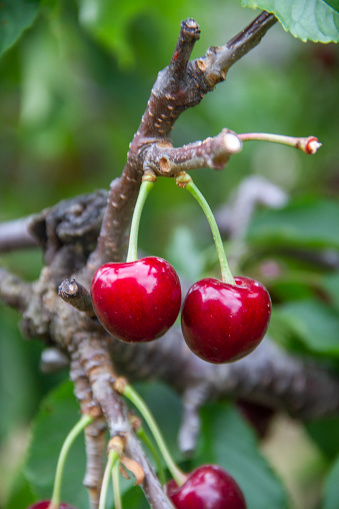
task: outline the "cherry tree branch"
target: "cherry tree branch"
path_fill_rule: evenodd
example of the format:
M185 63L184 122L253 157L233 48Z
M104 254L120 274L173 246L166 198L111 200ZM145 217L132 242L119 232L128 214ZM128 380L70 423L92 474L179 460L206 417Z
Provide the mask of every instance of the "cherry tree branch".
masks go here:
M86 467L86 471L83 483L88 491L91 509L98 509L103 473L103 459L106 446L106 422L99 405L93 398L92 388L79 360L78 356L74 355L72 359L70 370L70 378L74 384L74 393L80 405L82 414L91 414L95 419L85 429Z
M158 151L160 146L169 149L172 145L170 134L176 120L186 109L197 105L208 91L212 91L217 83L225 78L227 69L242 56L259 43L263 36L276 20L272 15L264 12L252 23L222 48L210 48L204 58L188 61L195 43L200 37L199 25L190 17L182 22L178 40L170 64L160 72L152 89L150 97L139 127L129 148L126 165L120 178L112 182L98 243L88 262L88 266L92 271L105 262L121 260L125 256L129 226L140 185L143 172L148 169L147 161L151 163L159 156L165 166L190 160L190 168L195 168L192 161L196 161L198 169L202 164L201 156L214 167L224 167L231 152L225 145L223 155L217 154L212 156L208 152L190 157L187 148L178 149L163 160L159 153L151 157L149 149L156 143ZM166 176L173 176L173 171L165 172ZM161 174L161 168L156 165ZM195 147L196 153L199 147Z
M66 302L68 303L78 310L84 312L91 318L96 316L94 311L90 294L88 290L82 285L73 278L71 279L65 279L60 285L58 291L59 296Z
M0 267L0 299L8 305L20 311L24 311L27 307L29 301L29 297L31 292L32 285L23 281L18 277L12 274L5 269Z
M142 485L143 491L151 506L155 509L173 509L173 506L168 498L147 457L141 445L134 432L130 422L128 409L125 403L119 395L113 390L113 384L116 377L115 371L108 352L108 341L99 336L88 336L83 334L79 334L72 347L71 355L72 359L79 361L90 384L93 396L100 406L104 414L111 437L122 436L125 441L125 450L126 454L139 464L145 475ZM76 345L76 349L72 349Z
M38 247L38 243L36 238L32 234L29 229L31 217L24 218L0 223L0 252L4 252L9 251L16 249Z
M257 45L259 44L262 38L266 33L277 21L274 15L264 11L241 32L234 37L223 46L219 47L212 47L207 51L206 56L197 61L199 66L204 72L206 83L212 88L221 81L225 80L227 72L231 66Z
M109 193L100 192L66 201L51 209L44 211L30 222L29 230L44 248L46 263L38 280L29 285L0 268L0 298L9 305L21 311L23 329L28 337L38 337L67 354L71 361L71 376L82 412L96 412L96 420L86 431L87 468L85 482L90 492L92 509L97 508L102 472L99 459L103 451L105 421L111 437L122 436L125 441L125 453L140 465L145 474L142 487L152 507L156 509L172 509L171 504L133 430L125 402L112 388L117 373L127 376L130 380L159 379L170 385L182 396L184 408L180 439L181 450L188 451L194 449L199 429L199 408L209 399L239 398L265 404L301 418L339 413L339 379L325 367L292 356L284 352L267 339L250 356L235 363L215 366L199 359L188 349L179 329L174 327L159 341L143 345L123 344L110 336L93 317L88 288L95 269L104 262L124 259L131 218L143 174L147 170L152 169L161 175L173 176L179 172L207 166L218 169L225 166L230 155L241 149L240 138L226 129L213 138L174 149L170 135L176 119L188 108L197 105L216 84L224 80L231 65L253 48L276 21L273 15L264 12L244 30L220 48L210 48L204 57L190 61L191 52L200 33L197 23L190 18L182 22L178 41L169 65L159 73L138 130L130 145L125 167L120 178L113 181ZM10 245L15 246L25 242L26 226ZM62 285L58 296L58 288L62 280Z
M144 167L152 170L155 174L169 177L174 176L181 172L206 167L220 170L225 167L231 155L235 154L241 150L242 144L236 134L224 128L222 132L213 138L208 138L201 142L192 143L177 148L161 143L153 144L145 150Z

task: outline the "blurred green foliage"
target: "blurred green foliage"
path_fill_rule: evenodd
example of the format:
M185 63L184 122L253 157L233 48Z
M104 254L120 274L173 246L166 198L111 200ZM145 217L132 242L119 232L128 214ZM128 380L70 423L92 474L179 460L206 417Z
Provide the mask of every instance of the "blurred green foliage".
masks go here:
M175 0L171 1L137 0L116 3L109 0L40 0L7 0L0 19L6 21L13 15L18 25L7 27L0 37L0 51L5 49L0 61L0 221L6 221L37 212L67 197L108 187L112 179L120 175L125 163L128 145L137 129L158 71L168 64L176 41L181 19L192 16L200 23L201 37L194 50L193 58L203 54L209 46L223 44L254 18L254 11L241 8L239 0ZM213 208L223 205L237 185L250 173L264 176L285 190L292 200L283 210L258 210L247 233L245 255L238 269L263 280L271 292L276 311L270 330L275 339L302 355L316 355L332 363L339 350L338 317L338 271L313 260L324 253L338 258L338 210L339 170L338 146L339 118L339 50L337 46L300 42L276 24L256 48L230 70L226 83L221 84L196 107L181 116L173 133L174 144L178 145L216 135L224 126L239 132L261 131L300 136L316 135L324 146L312 157L286 147L256 142L247 143L222 173L204 169L195 172L195 180ZM28 426L42 398L68 376L66 372L54 377L40 374L38 368L42 346L36 341L23 341L17 326L18 314L0 306L0 405L3 410L0 414L0 469L4 471L4 481L0 488L0 507L8 495L24 452L11 445ZM203 219L197 205L169 179L160 179L145 208L140 235L140 247L149 252L165 256L191 280L214 268L209 231L201 227ZM28 279L36 278L42 265L40 252L19 252L1 255L0 263ZM6 507L20 509L30 502L35 494L46 494L31 477L20 475ZM252 444L247 430L230 407L224 413L226 434L234 429ZM339 476L337 462L328 481L327 509L333 508L333 491ZM275 509L284 508L286 503L281 485L271 484ZM129 491L131 509L139 506L139 492L134 488ZM69 397L57 392L55 407L68 403ZM259 468L262 461L254 447L250 457ZM203 438L207 440L217 431L209 430L206 419ZM312 437L322 447L322 426ZM36 426L45 418L43 405ZM211 410L216 419L221 411L218 407Z

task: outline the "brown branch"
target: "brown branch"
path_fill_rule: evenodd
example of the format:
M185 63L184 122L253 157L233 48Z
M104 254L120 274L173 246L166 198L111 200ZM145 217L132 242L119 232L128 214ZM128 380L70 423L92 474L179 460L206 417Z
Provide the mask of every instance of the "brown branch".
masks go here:
M77 339L77 343L76 350L73 349L72 358L78 359L90 383L94 398L99 404L104 414L111 438L121 434L125 439L125 453L138 463L143 470L145 474L142 484L142 488L151 506L155 509L174 509L158 479L141 445L134 432L130 422L128 409L125 403L119 395L113 390L113 383L116 377L114 369L109 356L107 341L95 336L87 337L86 335L80 334Z
M277 21L274 15L263 11L260 15L241 32L229 41L226 45L219 47L210 47L205 56L197 62L204 71L205 78L208 86L212 88L221 81L225 80L228 71L230 67L252 49L259 44L262 38L266 33Z
M339 411L339 378L326 367L306 359L298 358L285 352L266 338L257 349L248 356L234 363L217 365L207 363L198 358L188 349L179 329L173 327L168 333L158 341L145 345L130 345L126 348L119 342L111 342L110 346L117 368L132 380L149 379L159 379L170 385L182 395L184 406L183 423L180 435L180 446L184 452L192 450L199 430L198 409L206 402L214 399L239 398L266 405L273 409L282 411L301 419L316 418L327 415L337 415Z
M94 311L90 294L86 288L79 283L73 278L71 279L65 279L60 285L58 291L59 296L65 301L81 312L85 312L91 318L96 316Z
M111 183L110 190L101 229L96 248L91 255L88 262L88 269L93 272L102 264L111 261L122 260L127 250L128 234L131 219L135 204L138 194L142 176L142 169L132 156L128 156L128 161L120 178L115 180Z
M83 483L88 490L90 505L91 509L98 509L103 475L103 464L104 452L106 448L106 422L100 407L93 397L92 389L88 379L80 363L77 355L73 355L70 371L70 377L74 384L74 392L80 405L82 414L91 414L95 419L92 423L85 428L85 436L86 458L87 462L85 475Z
M193 18L189 18L181 22L181 28L175 49L170 62L169 67L170 73L178 79L179 81L185 78L186 71L188 63L196 41L200 39L200 31L198 23Z
M161 144L153 144L145 150L144 167L151 170L158 175L170 177L184 171L188 171L200 168L207 167L220 170L225 167L231 155L240 151L243 145L234 133L224 128L222 132L213 138L208 138L201 142L192 143L173 149L171 145Z
M5 269L0 267L0 299L4 301L8 305L22 312L26 310L32 293L32 285L23 281L18 277L12 274Z
M198 104L206 93L212 90L217 82L225 77L225 68L226 62L228 67L257 44L276 20L271 14L263 13L248 27L234 38L225 46L219 49L209 50L206 57L188 62L194 45L198 39L200 31L197 23L190 18L182 22L178 40L170 64L158 74L138 130L129 148L126 165L120 178L112 182L104 218L97 246L89 261L88 268L93 270L105 262L121 260L125 256L128 231L143 172L148 169L147 160L148 149L154 144L165 144L168 148L173 147L170 136L175 122L183 111ZM227 158L224 153L221 164L212 161L212 167L223 167ZM220 73L223 77L216 81L215 73ZM174 152L174 157L179 155Z
M12 251L18 249L27 248L38 247L38 243L35 237L30 233L29 228L31 217L24 218L0 223L0 252Z

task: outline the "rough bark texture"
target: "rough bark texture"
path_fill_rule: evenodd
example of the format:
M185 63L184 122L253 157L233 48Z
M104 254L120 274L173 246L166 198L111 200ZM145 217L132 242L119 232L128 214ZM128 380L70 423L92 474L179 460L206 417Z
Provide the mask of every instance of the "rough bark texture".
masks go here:
M248 357L234 364L214 366L201 361L188 350L179 330L174 327L160 340L153 343L138 345L124 344L109 336L94 316L88 291L94 270L104 262L124 259L130 222L142 177L146 170L165 176L173 176L179 171L205 166L223 168L234 151L228 129L208 140L174 149L170 137L175 121L184 110L198 104L206 93L226 77L229 67L258 43L266 32L276 21L273 15L263 12L253 23L220 49L212 46L202 58L189 61L194 44L199 38L199 27L192 18L182 22L179 38L169 66L159 73L139 128L130 146L126 165L120 178L113 181L109 192L103 191L65 201L20 224L10 240L6 235L6 228L0 229L0 249L5 250L22 246L40 245L45 252L45 265L38 280L30 285L0 268L0 297L5 303L22 311L21 329L27 338L39 338L52 348L54 366L62 365L67 357L70 361L70 374L82 412L94 414L97 420L86 429L86 446L88 462L85 483L89 490L92 509L97 509L102 475L102 455L104 447L104 433L106 426L112 436L123 435L126 439L125 454L138 462L146 474L142 486L151 506L163 509L172 507L147 458L130 424L127 408L112 386L117 375L124 375L130 380L159 379L174 387L182 396L184 408L180 439L181 448L187 452L194 447L199 428L198 410L206 400L234 397L260 403L301 418L339 412L339 380L324 368L292 357L274 346L267 337L258 349Z

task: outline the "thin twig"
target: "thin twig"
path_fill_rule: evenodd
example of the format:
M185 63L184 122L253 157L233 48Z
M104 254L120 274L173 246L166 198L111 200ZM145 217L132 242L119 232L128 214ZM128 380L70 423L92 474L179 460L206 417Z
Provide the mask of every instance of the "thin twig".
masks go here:
M65 279L60 285L58 291L59 296L66 302L70 304L75 308L80 311L84 312L90 317L94 317L95 313L93 307L90 294L86 288L76 281L74 277L71 279Z

